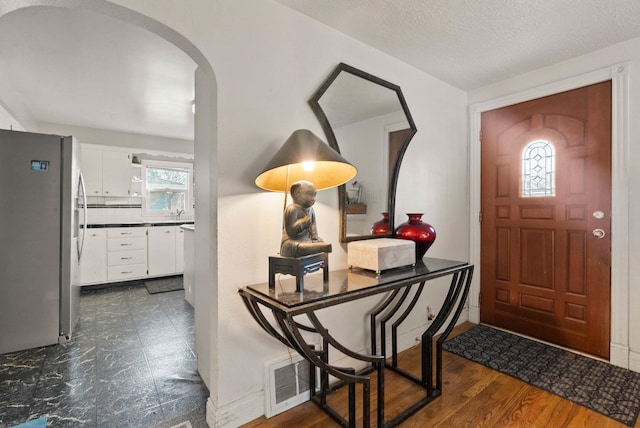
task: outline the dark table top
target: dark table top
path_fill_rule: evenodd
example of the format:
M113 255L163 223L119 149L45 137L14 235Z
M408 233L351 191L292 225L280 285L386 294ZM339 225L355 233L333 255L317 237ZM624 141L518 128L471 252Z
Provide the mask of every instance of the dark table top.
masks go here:
M273 290L269 289L269 282L249 285L241 290L253 296L268 306L289 313L303 312L310 309L318 309L388 291L411 284L447 275L470 266L467 262L430 258L424 258L414 266L393 269L383 272L378 276L372 271L357 268L333 271L329 272L329 282L323 282L322 272L304 275L304 292L296 292L295 278L291 276L276 277L276 284Z

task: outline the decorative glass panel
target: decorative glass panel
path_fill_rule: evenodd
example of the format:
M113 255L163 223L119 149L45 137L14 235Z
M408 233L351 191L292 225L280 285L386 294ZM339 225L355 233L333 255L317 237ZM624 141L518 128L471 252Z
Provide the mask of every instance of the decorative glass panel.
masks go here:
M523 151L522 158L522 197L542 197L555 196L555 151L553 145L546 141L538 140L528 144Z

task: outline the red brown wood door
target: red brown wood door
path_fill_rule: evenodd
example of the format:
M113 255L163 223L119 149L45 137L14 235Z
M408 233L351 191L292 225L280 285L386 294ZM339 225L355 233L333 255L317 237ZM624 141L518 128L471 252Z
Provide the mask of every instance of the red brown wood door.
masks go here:
M404 129L402 130L394 131L390 132L388 137L389 141L388 150L388 168L389 182L391 185L391 180L396 167L397 161L401 150L408 136L412 129Z
M493 325L605 358L609 358L610 326L611 123L611 81L586 87L482 113L481 164L481 321Z

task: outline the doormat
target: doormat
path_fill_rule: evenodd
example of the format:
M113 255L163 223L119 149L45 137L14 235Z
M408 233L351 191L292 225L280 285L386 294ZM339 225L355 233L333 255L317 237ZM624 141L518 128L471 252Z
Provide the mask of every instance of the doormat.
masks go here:
M176 276L172 277L147 280L145 282L145 286L149 294L154 294L172 291L182 290L184 289L183 282L183 276Z
M442 345L445 350L510 376L580 405L629 426L635 426L640 408L640 374L632 371L499 330L483 325L479 325L459 335L448 340Z

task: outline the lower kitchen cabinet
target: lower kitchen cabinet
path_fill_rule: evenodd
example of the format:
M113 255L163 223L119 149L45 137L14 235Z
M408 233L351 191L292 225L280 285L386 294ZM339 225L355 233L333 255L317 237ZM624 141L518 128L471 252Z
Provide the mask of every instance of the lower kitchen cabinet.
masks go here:
M85 229L84 243L83 247L82 256L80 262L80 280L82 285L97 284L107 282L107 273L106 269L107 263L107 238L106 229Z
M139 265L125 265L109 266L107 270L107 274L108 282L112 282L125 281L135 279L145 278L147 274L146 265Z
M179 226L170 226L134 227L88 228L85 240L84 252L80 265L81 285L89 285L182 274L184 265L184 230Z
M148 277L168 275L174 275L183 274L184 260L184 230L178 225L176 226L158 226L148 228Z
M153 227L148 229L148 253L149 257L148 270L148 274L151 276L168 275L176 273L176 226L167 226L165 227Z
M184 269L184 236L185 232L183 228L177 225L176 230L175 255L175 269L177 273L183 273Z
M147 227L131 227L129 228L107 228L107 281L122 281L147 277Z

